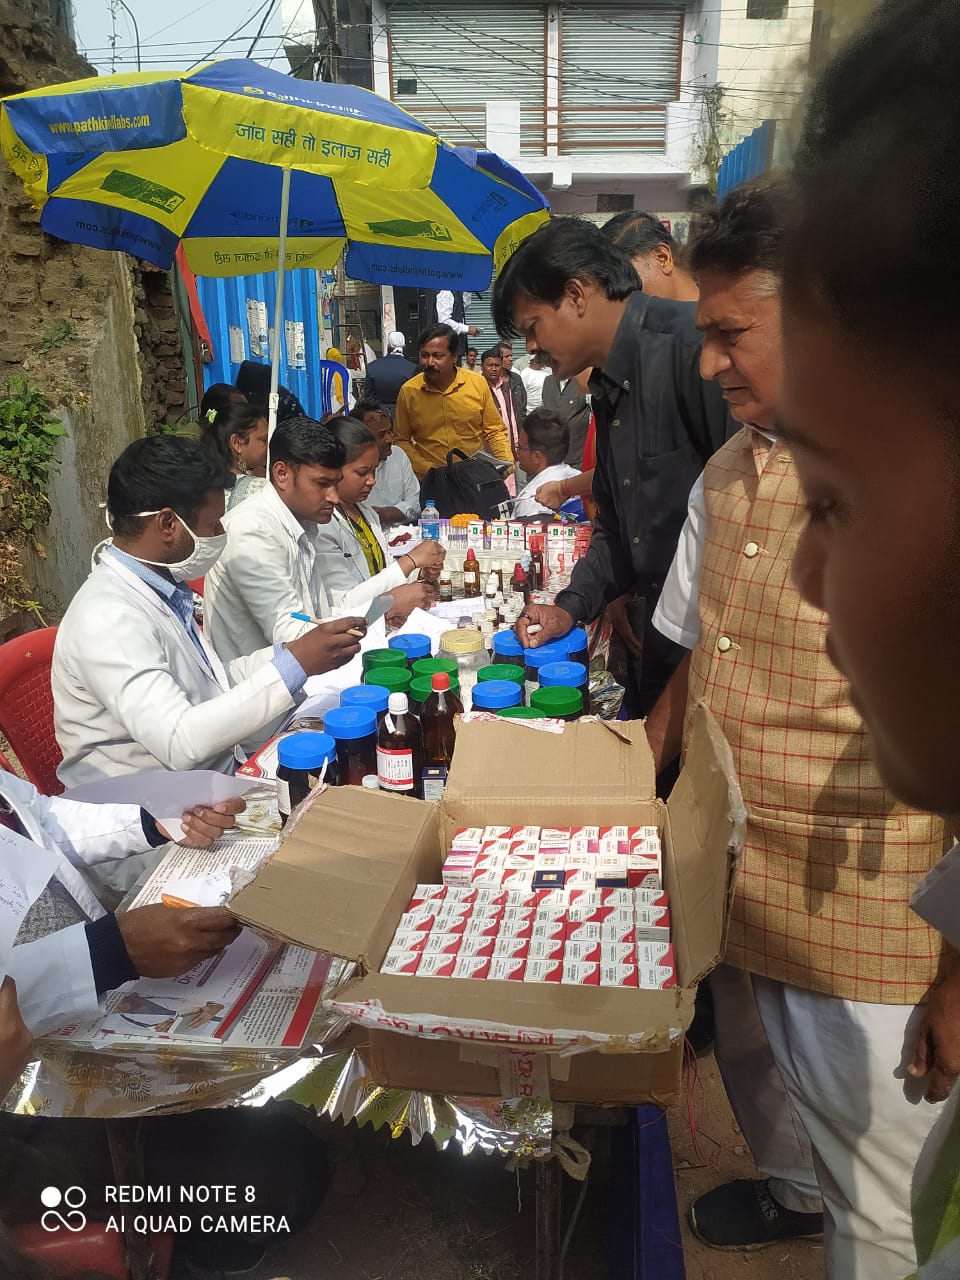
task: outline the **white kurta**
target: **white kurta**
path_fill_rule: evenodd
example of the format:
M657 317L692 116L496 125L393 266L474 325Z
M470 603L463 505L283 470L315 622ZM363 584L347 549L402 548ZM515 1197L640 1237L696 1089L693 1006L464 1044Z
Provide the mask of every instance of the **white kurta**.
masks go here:
M517 496L513 506L513 515L520 517L532 516L541 514L554 515L553 511L537 501L535 496L538 489L547 482L558 482L579 476L581 472L565 463L549 466L530 480Z
M366 503L373 508L396 507L402 512L408 522L413 523L419 518L421 510L420 499L420 485L409 459L404 451L398 447L394 447L389 455L378 464L376 483Z

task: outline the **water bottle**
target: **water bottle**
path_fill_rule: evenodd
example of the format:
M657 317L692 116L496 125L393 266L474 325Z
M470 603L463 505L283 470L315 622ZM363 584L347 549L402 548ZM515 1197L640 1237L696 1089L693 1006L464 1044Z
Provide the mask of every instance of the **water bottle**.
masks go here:
M420 525L421 540L428 540L439 541L440 527L440 518L438 510L433 500L429 500L421 512Z

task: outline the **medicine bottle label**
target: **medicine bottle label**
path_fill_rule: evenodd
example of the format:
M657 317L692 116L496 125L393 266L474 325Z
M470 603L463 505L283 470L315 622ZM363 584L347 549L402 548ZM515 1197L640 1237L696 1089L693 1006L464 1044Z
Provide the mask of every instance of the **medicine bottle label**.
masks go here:
M412 790L414 785L413 766L413 752L409 750L390 750L377 746L377 773L381 789L399 791Z
M280 814L286 816L290 815L292 806L291 803L289 784L285 779L277 778L277 793L278 809Z

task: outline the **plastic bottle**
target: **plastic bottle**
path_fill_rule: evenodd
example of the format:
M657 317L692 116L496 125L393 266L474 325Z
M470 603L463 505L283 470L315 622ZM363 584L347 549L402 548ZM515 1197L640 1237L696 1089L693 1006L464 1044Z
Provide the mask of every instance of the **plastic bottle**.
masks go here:
M531 696L529 705L544 717L573 721L578 719L583 712L583 699L580 689L557 686L537 689Z
M331 785L335 784L337 744L333 738L325 733L302 732L281 739L278 745L277 794L281 826L285 826L292 809L302 802L319 781L321 774Z
M519 705L523 699L523 691L520 686L511 681L487 680L476 684L472 692L472 709L477 710L489 710L494 711Z
M388 713L379 730L376 749L377 775L381 789L396 794L420 796L422 788L422 739L420 723L410 711L407 693L391 693Z
M433 500L429 500L422 510L419 523L421 539L439 542L440 536L440 514Z
M325 732L337 741L337 780L339 785L362 785L363 776L375 770L377 714L370 706L346 705L331 710L324 716Z
M555 661L539 667L538 680L540 689L559 687L573 688L580 690L583 710L589 710L589 678L587 669L583 664L569 661Z
M368 650L362 653L361 662L364 682L367 683L367 676L374 667L381 666L388 666L405 668L407 664L407 655L396 648L384 648Z
M388 709L389 692L387 688L376 684L368 684L349 687L342 692L340 698L340 706L365 706L373 710L377 716L378 727Z
M431 642L428 636L417 633L408 633L392 636L388 642L388 647L403 653L410 667L414 662L431 656Z
M412 667L412 673L414 678L430 677L438 671L444 671L453 676L458 676L458 664L454 659L437 657L435 658L426 658L415 661Z
M405 693L409 690L412 677L411 673L406 666L398 667L391 667L380 665L372 668L368 671L365 680L367 685L380 685L391 693L401 692Z
M455 737L454 717L463 712L463 706L459 698L452 692L450 676L442 671L432 676L432 691L423 704L420 717L423 742L423 766L440 766L448 768L452 759Z
M481 668L477 673L477 679L478 683L494 680L502 681L506 680L517 684L523 692L525 686L523 666L503 663L498 663L495 659L493 664Z
M524 667L524 650L514 630L503 629L495 633L493 640L493 664L504 663Z
M481 595L481 582L480 565L474 550L470 548L465 559L463 573L465 598L475 598Z

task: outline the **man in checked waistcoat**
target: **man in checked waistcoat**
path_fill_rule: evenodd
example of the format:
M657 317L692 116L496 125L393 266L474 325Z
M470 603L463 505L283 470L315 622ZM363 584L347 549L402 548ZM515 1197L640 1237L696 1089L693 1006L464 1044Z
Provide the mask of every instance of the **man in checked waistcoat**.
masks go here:
M730 741L748 811L747 834L724 961L711 978L716 1011L716 1054L733 1108L763 1178L727 1183L700 1197L690 1209L692 1228L703 1240L719 1248L756 1248L790 1239L824 1237L826 1274L834 1280L899 1280L916 1266L908 1202L915 1160L938 1112L920 1099L939 1090L908 1073L921 1037L938 1034L918 1007L937 977L941 939L907 908L913 886L944 852L943 823L896 803L879 779L860 717L848 701L847 685L824 653L825 616L803 600L789 577L793 552L808 517L793 460L776 436L782 360L780 325L782 254L790 195L783 185L739 187L700 223L691 258L700 289L697 323L705 334L700 373L717 381L741 429L711 458L691 494L688 518L653 623L690 651L646 722L658 770L681 750L686 715L703 699Z

